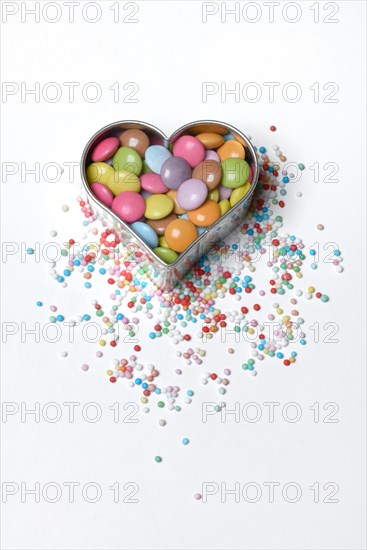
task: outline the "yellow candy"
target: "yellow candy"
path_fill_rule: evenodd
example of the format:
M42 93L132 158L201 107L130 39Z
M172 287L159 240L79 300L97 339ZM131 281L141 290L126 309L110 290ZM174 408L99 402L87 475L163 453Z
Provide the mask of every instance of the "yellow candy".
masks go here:
M169 248L169 247L164 236L161 236L159 239L159 246L165 248Z
M251 186L251 184L250 183L246 183L246 184L237 188L233 190L229 199L231 207L232 207L242 199L248 192Z
M86 171L86 175L88 183L100 182L106 186L110 175L114 173L114 169L109 164L102 162L97 162L89 165Z
M109 377L110 376L113 374L113 371L111 370L107 370L106 373Z
M230 210L231 206L229 200L227 199L223 199L218 203L221 211L221 215L223 215Z
M106 341L104 340L100 340L99 343L101 346L105 346L106 345Z
M144 214L147 219L156 220L162 219L169 215L172 211L174 207L174 202L171 197L163 194L155 194L148 197L145 202L146 205L145 214Z
M216 202L220 201L219 200L219 190L217 189L213 189L215 190L210 191L208 195L208 198Z
M308 292L312 294L313 293L315 292L315 288L313 286L309 286L311 287L308 287Z
M114 172L108 176L107 186L112 192L115 196L123 192L130 191L139 192L141 188L140 179L134 174L126 170L121 170L117 171L112 171Z

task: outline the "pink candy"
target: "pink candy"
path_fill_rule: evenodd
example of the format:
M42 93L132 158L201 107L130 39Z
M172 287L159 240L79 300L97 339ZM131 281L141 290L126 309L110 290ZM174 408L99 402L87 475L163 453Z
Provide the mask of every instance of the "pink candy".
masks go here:
M97 198L98 200L108 207L111 207L114 197L111 191L106 186L99 182L95 182L90 185L90 187L93 193Z
M92 153L91 158L93 162L100 162L106 160L114 155L120 144L119 139L115 137L109 137L100 142L94 149Z
M154 172L150 173L143 174L140 178L142 189L150 193L165 193L169 190L166 186L162 181L160 176Z
M144 215L145 209L145 202L143 197L137 192L128 191L121 193L115 197L112 203L111 207L114 213L118 215L123 221L128 223L132 223L140 219Z
M201 142L197 138L188 135L184 135L177 139L174 144L173 151L173 155L183 158L189 163L191 167L194 167L204 160L205 156L205 149Z

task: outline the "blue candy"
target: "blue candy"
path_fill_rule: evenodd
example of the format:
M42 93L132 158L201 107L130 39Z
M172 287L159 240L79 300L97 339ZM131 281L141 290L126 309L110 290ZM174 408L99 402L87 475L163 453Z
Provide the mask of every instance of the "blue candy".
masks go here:
M172 156L169 150L164 147L160 145L152 145L146 149L145 156L145 160L149 168L155 173L160 174L162 166L166 160Z
M143 222L138 221L131 224L132 229L146 244L152 248L158 247L159 242L158 237L154 229L147 224Z

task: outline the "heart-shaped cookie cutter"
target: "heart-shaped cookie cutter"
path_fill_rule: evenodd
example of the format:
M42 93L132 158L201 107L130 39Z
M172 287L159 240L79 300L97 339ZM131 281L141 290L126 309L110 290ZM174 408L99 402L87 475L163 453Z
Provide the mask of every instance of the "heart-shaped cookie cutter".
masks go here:
M174 132L169 138L158 128L150 124L139 121L121 121L112 123L104 127L94 134L85 147L81 159L81 175L83 184L87 194L89 203L95 215L101 218L103 225L108 226L115 231L121 242L128 252L128 260L139 263L139 269L144 268L145 275L151 279L155 285L165 291L173 289L186 273L197 263L201 256L208 254L216 242L222 240L239 225L245 216L258 180L259 172L259 165L255 151L249 139L238 129L226 123L210 120L202 120L186 124ZM230 132L235 139L245 146L246 160L252 167L252 179L251 186L247 194L225 214L202 233L185 251L181 253L176 261L169 265L157 256L152 249L148 246L117 215L104 205L92 194L86 178L86 168L91 162L91 152L99 142L108 137L114 136L118 137L125 129L141 129L156 143L167 147L182 135L187 134L195 135L205 132L212 132L224 135Z

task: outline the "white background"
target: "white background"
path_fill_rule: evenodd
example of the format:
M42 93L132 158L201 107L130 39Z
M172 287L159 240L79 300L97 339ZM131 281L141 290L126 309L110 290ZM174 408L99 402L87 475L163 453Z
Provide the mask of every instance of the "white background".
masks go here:
M68 503L66 488L59 503L35 502L31 495L22 504L19 492L3 504L2 546L7 549L173 549L364 549L364 420L365 392L364 325L365 211L364 105L364 2L319 3L320 20L317 24L310 2L298 2L301 19L292 25L282 17L282 2L271 24L265 3L259 2L259 22L220 20L220 11L202 23L202 2L138 2L137 23L121 22L131 8L121 12L120 23L113 23L112 2L100 2L102 17L95 25L82 19L83 0L75 10L75 23L68 22L68 11L61 1L62 19L54 24L28 16L21 22L21 11L2 23L2 80L8 82L35 84L58 83L65 93L56 104L28 96L22 103L20 93L3 98L2 110L2 162L33 164L78 162L86 140L101 126L119 119L140 119L156 125L168 134L187 121L207 118L227 121L252 136L255 146L278 144L290 160L321 167L319 183L309 169L287 193L284 230L302 237L308 245L336 242L344 257L345 273L338 275L332 265L322 261L316 273L307 265L300 289L312 284L330 296L329 304L301 299L297 307L306 322L309 345L299 350L299 359L290 369L273 360L259 365L257 378L246 375L239 366L249 355L249 344L212 341L203 367L186 367L180 379L173 371L183 364L167 339L151 343L146 336L152 325L145 322L140 334L142 363L155 363L165 382L196 390L196 399L179 414L154 410L147 415L137 414L138 424L114 423L110 405L137 400L137 394L122 383L111 385L105 372L116 352L109 348L102 359L95 359L96 346L82 342L35 343L31 336L22 344L20 332L8 338L2 357L2 400L8 402L35 404L74 402L97 402L104 411L100 423L88 423L77 413L75 423L69 423L64 415L58 423L21 421L19 413L2 422L2 482L33 483L94 482L102 486L102 499L96 504L86 503L77 489L75 503ZM22 183L20 172L2 183L2 241L42 246L50 240L49 231L56 228L61 243L84 233L76 198L79 191L78 170L72 184L66 174L55 184L29 176ZM80 276L71 277L68 289L63 289L49 276L47 262L17 253L2 262L2 323L47 323L48 311L35 308L36 299L57 306L67 319L91 311L90 300L96 298L108 308L106 285L96 281L90 291L83 288ZM228 410L236 403L258 402L264 415L257 423L235 422L232 415L222 424L219 416L201 422L201 402L218 400L217 385L200 386L201 373L207 370L222 373L225 367L232 368L231 385L226 397ZM222 504L219 493L200 503L192 497L206 482L234 484L256 482L264 489L259 503L235 502L232 495ZM202 82L215 82L229 86L257 82L264 96L256 103L217 94L202 102ZM298 402L303 418L297 423L286 422L278 411L274 424L268 421L264 401L281 403ZM296 483L303 489L299 503L285 502L279 489L271 504L263 482ZM138 504L114 503L111 484L138 483ZM110 86L119 81L122 96L125 82L138 83L137 103L114 102ZM84 100L79 90L88 82L99 82L103 96L96 104ZM303 96L294 104L283 98L280 90L289 82L298 82ZM324 343L322 327L327 322L338 323L338 343ZM323 503L327 481L339 485L338 503ZM337 423L324 423L324 403L338 403ZM326 162L338 163L337 183L324 182ZM266 288L269 270L259 266L255 275L257 289ZM325 103L325 83L337 83L336 103ZM79 82L74 102L69 102L64 82ZM321 503L315 503L309 486L320 482ZM310 326L320 322L321 342L314 343ZM309 407L320 402L321 422L315 423ZM265 82L280 82L270 103ZM332 24L323 21L336 5L339 9ZM271 310L272 297L262 300L264 315ZM309 87L316 83L321 87L318 103ZM156 426L160 416L168 420L166 428ZM239 305L230 300L220 307L231 309ZM84 361L92 367L86 374L79 369ZM190 446L182 447L181 438L190 437ZM67 215L61 211L62 203L71 206ZM154 463L155 454L163 455L163 463ZM237 352L232 356L226 352L231 343ZM268 131L272 123L279 128L275 135ZM326 225L323 233L316 231L318 222ZM13 2L18 8L35 2ZM66 360L59 356L64 348L69 354ZM295 18L291 7L286 17Z

